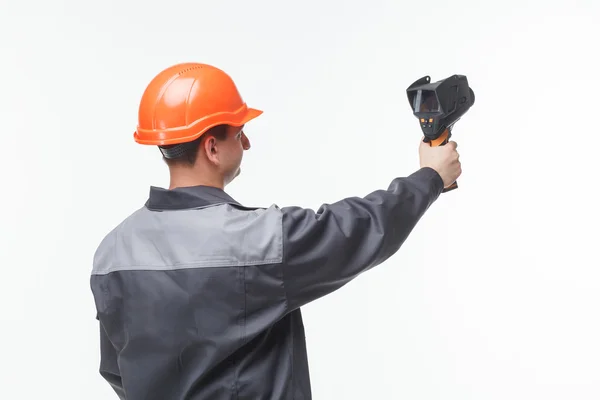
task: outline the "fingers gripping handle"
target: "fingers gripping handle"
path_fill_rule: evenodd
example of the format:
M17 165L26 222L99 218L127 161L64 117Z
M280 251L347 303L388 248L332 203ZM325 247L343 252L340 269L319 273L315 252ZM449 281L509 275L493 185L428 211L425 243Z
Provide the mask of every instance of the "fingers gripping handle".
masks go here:
M446 145L448 142L451 136L450 130L446 129L438 138L429 142L431 147L441 146ZM442 193L448 192L452 190L457 189L458 187L457 181L456 181L449 186L443 189Z

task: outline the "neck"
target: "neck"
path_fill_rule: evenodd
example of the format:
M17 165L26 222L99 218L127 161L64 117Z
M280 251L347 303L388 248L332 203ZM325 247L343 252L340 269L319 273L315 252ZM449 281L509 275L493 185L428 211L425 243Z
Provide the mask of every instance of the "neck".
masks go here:
M184 169L174 168L170 170L170 182L169 189L173 189L178 187L203 186L209 186L218 188L224 190L224 184L223 179L216 176L215 175L199 173L193 169Z

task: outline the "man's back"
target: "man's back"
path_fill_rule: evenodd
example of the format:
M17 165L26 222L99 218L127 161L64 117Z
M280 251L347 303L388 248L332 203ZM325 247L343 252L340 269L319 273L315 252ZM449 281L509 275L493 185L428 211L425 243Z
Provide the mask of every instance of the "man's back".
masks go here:
M443 186L440 176L431 168L424 168L407 177L394 180L388 189L374 192L364 198L349 198L314 211L297 207L256 209L244 208L220 189L206 186L171 189L151 188L148 203L124 221L104 238L95 255L91 283L101 328L101 373L123 400L230 399L311 399L310 382L300 307L339 288L366 270L379 264L396 252L426 210L440 194Z
M103 331L102 372L106 379L127 392L126 399L233 399L242 398L263 399L310 398L302 322L299 310L286 316L287 310L285 288L281 285L282 239L282 221L280 211L273 207L265 210L251 210L239 208L228 202L194 209L152 211L144 207L129 217L106 237L96 253L92 283Z

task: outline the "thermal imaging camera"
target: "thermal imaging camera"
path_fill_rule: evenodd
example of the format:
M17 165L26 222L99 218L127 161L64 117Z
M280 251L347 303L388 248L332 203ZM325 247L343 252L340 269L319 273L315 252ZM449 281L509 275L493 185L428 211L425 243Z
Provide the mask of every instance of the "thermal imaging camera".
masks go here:
M453 75L445 79L432 83L430 76L424 76L409 86L406 90L409 102L414 114L418 119L426 141L432 146L445 145L450 139L453 126L470 108L474 104L475 98L474 92L469 86L467 77L463 75ZM458 187L456 183L443 190L448 191Z

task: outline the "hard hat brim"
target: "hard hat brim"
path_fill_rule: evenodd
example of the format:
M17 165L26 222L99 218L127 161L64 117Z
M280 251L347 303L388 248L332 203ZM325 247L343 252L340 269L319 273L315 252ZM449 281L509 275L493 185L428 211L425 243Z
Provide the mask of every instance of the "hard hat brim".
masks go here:
M140 144L164 146L167 145L183 143L195 140L211 128L220 125L241 126L256 118L261 115L264 111L253 108L248 108L245 103L241 108L231 113L221 113L210 115L202 119L195 121L188 126L164 129L144 129L138 128L133 135L136 142Z
M248 108L246 115L239 124L236 125L232 123L228 125L238 126L241 126L254 119L261 115L264 111L252 108Z

